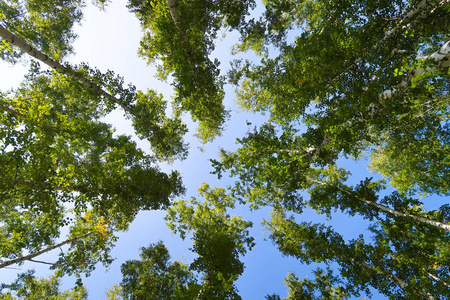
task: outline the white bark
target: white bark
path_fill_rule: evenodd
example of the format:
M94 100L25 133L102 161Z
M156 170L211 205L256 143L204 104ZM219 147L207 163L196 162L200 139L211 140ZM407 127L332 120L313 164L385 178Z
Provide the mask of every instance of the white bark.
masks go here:
M450 284L446 282L434 275L430 273L428 273L429 276L436 281L443 283L444 285L450 288Z
M189 43L189 38L187 33L184 29L182 25L182 20L178 12L176 0L166 0L167 5L168 5L171 17L174 22L176 27L183 39L188 45Z
M423 217L409 214L400 212L392 209L386 206L366 200L367 199L359 199L365 203L374 206L383 211L394 215L397 216L409 218L422 223L434 226L436 227L450 232L450 224L445 223L433 220ZM317 180L313 179L309 179L312 181L323 186L327 185L327 183ZM345 190L344 190L338 185L338 189L343 193L349 195L349 193Z
M415 78L420 75L427 72L434 71L438 68L446 67L450 66L450 41L447 41L440 49L427 57L420 57L417 59L424 60L431 59L440 64L436 67L428 67L425 69L415 69L411 72L411 76L408 80L404 80L396 87L390 90L387 90L380 94L379 97L381 99L391 99L392 95L399 91L400 88L404 92L409 89L411 79Z
M190 67L193 72L197 71L196 70L196 67L194 63L193 63L191 59L192 53L192 49L191 49L189 37L183 26L181 17L180 16L177 9L177 4L176 0L166 0L166 3L169 9L170 14L175 24L175 26L185 43L187 48L187 54L189 58L188 61Z
M117 104L122 107L125 111L129 112L130 108L121 101L120 100L104 91L101 87L95 84L88 79L82 75L71 69L54 60L45 54L33 47L29 44L23 39L15 35L1 25L0 26L0 36L7 41L16 46L21 50L31 56L35 58L61 73L71 77L84 85L89 88L94 90L109 100Z
M83 238L87 236L92 234L92 232L88 232L88 233L69 239L66 240L62 242L48 247L39 251L30 254L6 261L0 263L0 269L8 266L14 264L33 259L33 258L50 251Z
M439 65L431 68L429 66L425 69L416 69L411 72L411 76L406 80L404 80L398 84L398 86L391 89L385 91L378 95L378 99L380 103L384 99L391 99L394 94L398 92L406 93L410 88L411 84L411 79L415 78L421 74L432 71L434 71L438 68L449 67L450 65L450 41L447 41L439 50L430 55L426 57L420 57L417 59L422 60L431 59L439 63ZM361 114L345 122L348 127L352 127L355 121L364 121L364 119L370 119L380 108L372 103L370 106L371 110L366 112L365 117ZM331 138L325 136L324 140L319 148L309 147L306 150L308 153L317 150L319 154L321 149L330 142ZM377 76L375 75L372 80L372 81L377 79ZM345 71L340 73L340 77ZM450 0L446 0L445 2L449 2ZM364 89L367 90L367 87Z
M443 0L437 3L437 1L423 0L418 3L416 7L413 8L408 12L405 15L395 26L384 35L382 39L377 42L366 54L369 55L375 51L384 43L390 38L396 34L401 30L411 27L420 21L426 14L430 14L434 12L437 8L441 7L450 1L450 0ZM350 69L356 66L359 62L363 61L361 57L358 57L352 64L347 67L340 73L332 79L328 85L339 79L342 76ZM398 49L394 49L393 52L399 51Z
M399 212L388 207L383 205L371 202L364 199L362 199L362 201L368 204L376 207L379 209L394 215L397 216L410 218L418 222L419 222L434 226L439 228L450 232L450 224L444 223L426 218L424 217L413 215L405 213Z
M403 290L409 286L409 284L403 281L399 278L393 274L384 272L371 265L364 262L359 262L352 258L351 259L352 261L358 265L373 271L390 281L396 284L397 285ZM434 296L429 293L421 291L416 291L425 299L433 300L436 299Z

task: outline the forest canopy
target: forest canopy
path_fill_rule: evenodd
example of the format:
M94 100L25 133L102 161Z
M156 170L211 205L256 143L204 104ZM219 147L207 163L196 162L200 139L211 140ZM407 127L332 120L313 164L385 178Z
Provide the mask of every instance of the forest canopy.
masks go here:
M447 299L450 294L450 104L450 1L416 1L228 0L129 0L122 12L132 14L140 28L140 44L131 45L161 80L173 88L171 100L156 85L142 91L116 72L95 67L96 61L73 63L78 27L89 4L82 0L0 0L0 59L10 66L26 66L26 73L20 85L0 92L0 268L21 267L16 278L0 284L0 299L88 299L90 287L85 283L100 265L112 266L114 248L143 211L166 211L163 220L171 233L190 245L191 261L172 260L172 249L162 240L142 241L139 257L121 257L120 278L104 295L107 299L242 299L243 278L248 270L265 262L252 263L252 251L276 246L276 251L264 258L270 263L277 256L293 259L298 266L314 265L310 276L289 269L284 279L285 290L267 290L258 283L265 274L251 282L268 299L358 299L365 296L389 299ZM215 146L206 169L176 169L183 162L194 158L208 143ZM119 111L132 126L133 136L118 133L107 117ZM225 66L226 57L217 56L224 33L233 36L231 67ZM246 114L246 131L226 132L237 115L236 106ZM31 268L29 263L50 265L52 276L44 278ZM115 1L93 1L97 9L108 11ZM257 225L252 219L253 212L271 212ZM253 226L266 232L267 241L260 245ZM346 228L363 227L360 235L349 237ZM199 175L203 183L194 187L184 183ZM68 289L59 287L68 279L76 279ZM363 164L371 174L351 166ZM347 224L338 224L338 216L344 216ZM229 97L234 106L227 107ZM188 145L199 143L200 149Z

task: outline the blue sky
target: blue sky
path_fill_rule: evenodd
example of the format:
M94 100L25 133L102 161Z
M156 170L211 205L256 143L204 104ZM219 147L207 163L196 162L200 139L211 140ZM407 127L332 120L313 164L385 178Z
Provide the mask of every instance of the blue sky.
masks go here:
M142 33L138 21L126 8L126 0L114 0L105 11L100 11L90 5L84 10L84 20L81 27L77 27L78 38L74 45L76 54L68 59L73 63L86 62L102 71L113 70L141 90L154 89L163 94L169 100L172 93L171 85L154 79L154 68L147 66L144 60L137 57L137 50ZM261 218L268 217L269 208L250 213L245 207L238 207L235 212L254 222L254 227L251 232L257 244L243 259L246 269L242 277L238 280L237 285L243 299L263 299L266 294L277 293L286 297L286 288L283 283L283 278L288 271L293 272L299 277L311 276L311 270L316 266L306 266L291 258L284 258L268 239L268 233L262 232L260 224ZM189 250L190 240L183 241L177 236L172 236L163 219L165 213L161 211L140 212L127 233L119 233L119 240L111 255L117 258L107 271L100 265L90 278L84 280L90 295L89 299L103 299L105 290L121 280L120 266L124 261L138 258L139 248L161 240L167 245L174 260L179 260L189 263L195 258ZM191 135L195 133L195 125L186 117L186 122L191 130L186 138L190 145L190 156L184 161L179 161L171 165L162 165L163 170L175 169L182 173L187 190L186 199L196 195L197 188L204 182L212 186L227 186L233 182L225 177L219 181L216 176L209 174L212 170L209 159L215 158L220 148L231 150L236 149L235 139L243 136L250 128L245 121L250 120L254 125L261 123L266 117L244 113L233 101L234 87L226 87L226 107L231 110L232 115L226 126L226 130L222 136L206 146L200 151L200 143ZM348 238L353 238L364 232L368 224L357 217L350 218L337 213L331 222L336 230ZM23 70L20 66L11 67L0 62L0 90L8 89L19 81ZM229 33L225 39L219 41L213 56L221 60L221 66L225 71L229 66L231 47L236 41L236 37ZM105 119L114 125L118 134L133 134L133 130L129 122L121 117L121 112L117 111ZM369 175L363 162L349 164L353 173L358 181ZM300 218L305 221L326 221L324 216L318 216L311 211L306 211ZM28 263L19 268L24 271L28 268L36 268L38 275L48 275L47 267ZM0 280L4 282L12 279L16 269L2 269L0 273ZM145 141L138 141L139 145L144 149L150 149ZM70 287L72 280L65 281L64 287Z

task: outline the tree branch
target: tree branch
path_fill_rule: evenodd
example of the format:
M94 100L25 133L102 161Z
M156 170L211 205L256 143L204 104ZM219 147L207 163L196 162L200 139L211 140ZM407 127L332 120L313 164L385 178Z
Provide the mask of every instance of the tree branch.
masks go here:
M110 94L106 92L99 86L94 83L81 74L69 68L54 60L45 54L33 47L29 44L23 39L17 36L8 30L0 24L0 36L7 41L16 46L21 50L31 56L39 60L54 69L61 73L73 78L81 83L87 87L97 92L104 97L112 102L117 104L121 107L126 111L130 113L131 112L131 108L120 100Z
M94 233L92 232L88 232L88 233L69 239L66 240L60 243L53 245L41 250L31 254L23 256L0 263L0 269L8 266L13 264L20 263L24 261L33 259L33 258L50 251L57 248L88 236Z

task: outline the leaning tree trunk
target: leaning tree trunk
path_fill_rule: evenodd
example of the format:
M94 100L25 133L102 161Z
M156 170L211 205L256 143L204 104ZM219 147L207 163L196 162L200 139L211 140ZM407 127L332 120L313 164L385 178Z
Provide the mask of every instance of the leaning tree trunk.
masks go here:
M438 68L442 68L450 66L450 41L447 41L439 50L428 56L419 58L421 60L431 59L438 63L438 66L430 68L422 69L418 68L411 71L411 75L408 79L401 82L395 87L391 89L384 91L378 95L378 100L381 104L382 99L390 99L396 93L405 93L411 89L411 80L422 74L426 72L430 72L434 71ZM347 120L345 124L349 127L353 126L355 122L363 122L373 117L381 108L373 105L370 110L365 113L364 118L361 114L351 119ZM319 147L310 147L305 150L309 153L315 151L319 155L321 151L331 140L330 136L325 136L324 139ZM377 80L377 75L374 75L371 81ZM347 69L338 75L341 76ZM445 2L450 1L450 0L446 0ZM365 89L367 90L367 86Z
M62 242L48 247L39 251L30 254L6 261L0 263L0 269L8 266L14 264L23 262L27 260L31 261L33 258L60 247L73 242L80 239L92 234L92 232L88 232L88 233L69 239L66 240Z
M437 221L424 217L405 213L394 210L384 205L372 202L365 199L359 199L359 200L375 207L382 211L396 216L409 218L415 221L436 227L450 232L450 224L445 223ZM351 196L348 191L345 190L338 186L337 186L340 191L346 195ZM327 183L317 180L312 179L312 181L323 186L327 184Z
M409 284L405 282L396 276L390 273L382 271L371 265L364 262L359 262L352 258L351 261L352 261L356 264L364 268L366 268L374 272L397 285L398 286L404 291L405 291L405 289L409 287ZM427 299L432 300L436 299L432 294L423 291L417 290L417 292L423 299Z
M196 67L194 63L192 61L192 51L188 34L184 28L182 22L182 20L178 12L177 8L178 4L177 4L176 0L166 0L167 5L169 9L170 14L177 30L181 36L186 45L187 49L188 62L192 72L196 73Z
M131 113L131 109L119 99L106 92L99 86L94 83L81 74L69 68L54 60L45 54L33 47L29 44L23 39L17 36L11 32L1 25L0 26L0 36L7 41L16 46L25 53L35 58L61 73L73 78L81 83L87 87L97 92L104 97L112 102L117 104L129 113Z
M445 223L433 220L423 217L409 214L400 212L392 209L386 206L363 199L362 200L362 201L370 205L377 207L378 209L396 216L404 217L412 219L415 221L430 225L447 231L450 232L450 224Z
M443 6L450 1L450 0L445 0L439 1L436 5L432 5L432 1L426 0L422 0L413 8L408 12L405 15L402 19L377 42L366 54L369 55L375 51L390 38L394 36L402 29L409 28L417 23L428 14L432 13L438 8ZM328 84L327 87L331 86L334 82L344 75L347 71L354 67L363 59L359 57L331 80ZM393 52L399 51L394 49Z

